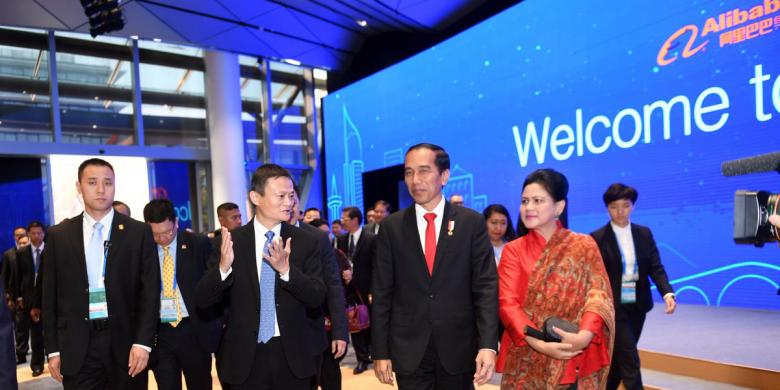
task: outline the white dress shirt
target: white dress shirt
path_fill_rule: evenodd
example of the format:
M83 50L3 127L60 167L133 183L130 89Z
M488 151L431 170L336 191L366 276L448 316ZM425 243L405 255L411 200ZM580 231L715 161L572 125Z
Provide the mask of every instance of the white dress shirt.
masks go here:
M638 267L636 275L634 272L634 268L639 266L636 263L636 255L630 222L624 227L618 226L613 223L610 223L612 229L615 234L623 262L623 272L622 281L634 281L638 279Z
M427 210L419 204L415 204L415 209L418 231L423 251L425 254L425 244L426 246L425 234L428 223L424 216L426 214L431 212L436 214L434 221L436 242L438 243L438 237L441 229L443 218L443 214L445 203L444 197L442 196L439 202L432 211Z

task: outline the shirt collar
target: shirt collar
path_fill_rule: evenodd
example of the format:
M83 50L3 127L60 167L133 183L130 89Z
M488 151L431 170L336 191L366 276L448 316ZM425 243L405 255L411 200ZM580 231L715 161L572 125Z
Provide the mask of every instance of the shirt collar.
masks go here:
M617 225L610 221L610 224L613 230L616 234L619 233L625 233L630 232L631 228L631 224L630 220L629 222L625 227L621 227Z
M439 202L432 211L426 210L422 205L415 203L415 212L418 219L424 218L424 215L430 212L436 213L436 219L442 218L445 205L445 200L443 194Z
M255 237L263 237L264 240L265 233L269 231L269 230L274 232L274 237L280 237L281 226L281 222L276 224L275 226L269 229L264 226L254 217L254 221Z
M93 228L95 222L100 222L104 228L108 227L110 230L113 219L114 215L114 210L112 207L107 214L99 221L95 221L86 211L83 212L84 224L90 228Z
M45 246L45 242L41 242L41 245L39 247L35 247L31 242L30 246L33 252L34 252L38 249L43 250Z

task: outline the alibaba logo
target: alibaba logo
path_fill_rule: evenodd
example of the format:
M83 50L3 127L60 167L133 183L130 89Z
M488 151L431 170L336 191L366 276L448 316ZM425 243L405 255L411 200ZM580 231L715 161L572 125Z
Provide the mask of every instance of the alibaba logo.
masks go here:
M676 54L670 56L670 51L676 49L681 43L677 40L682 38L688 33L688 38L681 54L683 58L688 58L704 49L710 40L706 40L694 47L699 33L699 28L695 25L687 25L679 29L668 38L662 46L658 53L656 60L658 65L663 66L669 65L678 59L678 55Z

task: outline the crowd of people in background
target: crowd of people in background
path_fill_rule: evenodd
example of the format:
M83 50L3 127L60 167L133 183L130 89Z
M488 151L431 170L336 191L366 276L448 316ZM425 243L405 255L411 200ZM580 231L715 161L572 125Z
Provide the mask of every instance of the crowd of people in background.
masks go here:
M216 207L219 228L204 235L180 229L172 202L155 198L144 207L142 223L130 217L130 207L114 198L114 168L102 159L88 159L79 166L77 187L84 201L84 212L49 229L37 220L12 231L15 246L3 252L0 281L6 305L0 312L2 346L14 345L15 359L2 350L0 362L25 363L30 350L32 376L41 376L47 359L50 374L68 389L117 388L146 389L150 370L160 389L182 389L182 377L188 389L212 389L212 355L221 385L231 389L341 389L341 362L350 343L355 353L354 376L372 368L379 381L406 389L438 388L467 389L489 382L496 370L502 373L502 389L545 388L616 389L621 381L627 389L642 389L637 346L647 311L651 310L650 278L663 297L668 314L676 309L675 297L650 230L629 220L638 197L636 189L616 182L606 190L603 200L611 220L589 235L569 231L562 221L568 203L568 181L562 173L546 168L530 173L523 184L517 229L506 206L492 203L479 213L464 206L464 197L454 193L447 202L442 191L449 178L450 160L446 150L434 144L417 144L405 153L404 181L415 205L395 212L389 202L378 198L364 214L357 205L343 207L340 217L329 222L318 208L301 209L298 189L287 169L267 163L254 172L248 197L253 209L245 225L239 204L228 202ZM0 387L11 388L5 365ZM15 335L8 339L11 317Z

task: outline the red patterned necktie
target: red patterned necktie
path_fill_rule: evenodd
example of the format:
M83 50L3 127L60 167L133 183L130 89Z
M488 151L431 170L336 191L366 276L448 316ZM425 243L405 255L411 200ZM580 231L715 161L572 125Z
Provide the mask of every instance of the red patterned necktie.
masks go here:
M436 238L435 225L434 221L436 217L436 213L427 213L423 216L427 222L427 225L425 235L425 256L428 269L431 276L434 265L434 261L436 253Z

